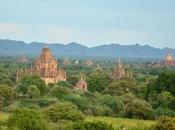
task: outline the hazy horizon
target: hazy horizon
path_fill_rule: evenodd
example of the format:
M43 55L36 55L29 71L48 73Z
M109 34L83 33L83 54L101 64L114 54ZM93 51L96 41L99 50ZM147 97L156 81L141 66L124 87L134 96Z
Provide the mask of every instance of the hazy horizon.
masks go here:
M90 47L115 43L123 45L132 45L137 43L141 45L149 45L153 47L160 48L168 47L169 48L175 48L175 41L174 37L175 31L175 0L154 0L156 1L148 0L141 1L139 0L107 0L109 1L101 0L86 1L84 0L66 0L62 1L60 0L56 1L52 0L32 0L28 1L20 0L5 0L0 2L0 39L5 39L25 41L27 43L35 41L37 42L56 43L67 44L72 42L76 42L86 46Z
M106 43L105 45L105 43L92 46L89 46L85 44L83 44L79 42L70 42L66 43L54 42L50 42L36 41L27 42L23 40L8 39L0 39L1 40L7 40L11 41L24 42L26 44L38 43L45 44L49 44L47 45L51 44L55 44L68 45L73 43L84 46L88 48L91 48L101 46L115 45L128 46L136 45L141 46L148 46L159 49L163 49L167 48L171 49L175 49L175 48L165 47L167 46L163 47L157 47L147 44L133 43L128 44L114 43Z

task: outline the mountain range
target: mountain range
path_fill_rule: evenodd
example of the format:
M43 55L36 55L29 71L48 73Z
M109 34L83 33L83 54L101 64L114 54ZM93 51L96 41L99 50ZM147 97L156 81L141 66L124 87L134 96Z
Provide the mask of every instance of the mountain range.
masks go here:
M0 39L0 56L18 56L24 54L30 56L38 56L41 52L42 48L46 46L50 48L52 52L55 56L65 56L69 57L73 56L74 57L78 56L79 57L118 57L137 58L161 58L165 57L166 53L170 50L174 55L175 53L175 49L169 48L163 48L163 49L152 47L148 45L143 45L143 46L138 44L126 45L122 45L115 43L106 45L102 45L94 47L87 47L77 43L73 42L66 45L58 43L48 43L50 44L38 42L26 43L23 41L19 41L4 39Z

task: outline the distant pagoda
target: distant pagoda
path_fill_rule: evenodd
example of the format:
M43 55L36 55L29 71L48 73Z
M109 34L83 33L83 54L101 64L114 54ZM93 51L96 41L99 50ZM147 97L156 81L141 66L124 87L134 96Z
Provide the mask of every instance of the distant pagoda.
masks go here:
M157 62L153 62L147 66L156 67L175 67L175 61L173 57L173 54L169 51L166 55L164 59L164 60Z
M90 60L87 60L83 63L88 66L93 66L94 65L93 61L89 59Z
M171 52L168 52L166 56L164 61L165 65L170 66L174 66L175 64L175 62L173 56Z
M132 78L133 76L132 72L128 71L128 68L127 70L120 59L119 59L117 64L112 73L112 79L117 80L124 78Z
M20 62L25 62L23 63L28 62L28 59L26 55L24 54L20 56L19 59Z
M63 61L63 64L66 65L70 65L71 63L69 59L67 58L66 57Z

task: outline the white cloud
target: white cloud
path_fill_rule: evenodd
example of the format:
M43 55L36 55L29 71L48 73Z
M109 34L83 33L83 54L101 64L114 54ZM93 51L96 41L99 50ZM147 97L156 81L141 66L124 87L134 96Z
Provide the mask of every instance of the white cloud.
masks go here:
M45 34L48 40L49 41L56 42L60 41L61 42L69 42L69 41L74 33L76 33L75 29L73 29L65 27L49 27L46 32L46 34Z
M24 29L21 25L13 23L0 23L0 34L3 35L14 35L14 33L19 34L23 33L24 31Z
M66 27L56 27L50 26L44 34L46 41L51 42L55 42L66 43L73 42L75 41L88 46L92 46L109 43L116 43L116 42L125 44L134 43L142 43L143 41L147 41L149 38L149 34L148 34L145 32L130 30L116 30L114 29L110 30L100 29L96 29L90 28L92 29L83 28L85 29Z
M96 28L96 27L91 28L85 27L82 28L78 27L49 25L31 24L26 24L6 23L0 23L0 38L6 39L19 40L23 40L27 42L37 41L42 42L47 42L51 43L53 42L66 44L72 42L77 42L85 45L90 47L103 44L116 43L125 44L129 44L134 43L158 45L160 47L169 46L173 47L173 45L171 45L172 35L168 34L169 37L167 37L170 41L160 40L157 42L158 37L157 37L157 33L149 33L146 31L137 30L113 29ZM167 36L167 34L164 33L160 34L159 32L158 36L163 37Z

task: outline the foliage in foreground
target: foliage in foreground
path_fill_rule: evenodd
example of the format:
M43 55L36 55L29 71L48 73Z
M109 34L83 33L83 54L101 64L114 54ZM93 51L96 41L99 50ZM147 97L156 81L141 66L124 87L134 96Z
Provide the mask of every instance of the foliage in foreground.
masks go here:
M161 116L163 117L160 117L154 127L155 130L175 130L175 117Z
M108 124L112 124L112 126L113 126L115 130L122 130L124 128L127 130L152 130L151 126L154 125L154 121L146 120L130 119L123 118L119 118L103 117L96 117L90 116L88 117L87 117L85 121L98 121L107 122Z
M154 121L144 120L131 119L121 118L102 117L99 117L89 116L85 118L85 122L99 122L97 121L105 122L112 125L114 128L114 130L122 130L122 128L126 128L126 130L154 130L150 127L155 123ZM80 125L81 127L83 123L84 122L78 123L79 122L74 122L67 120L61 120L58 122L48 122L47 125L48 126L47 129L50 130L73 130L78 127L79 128L78 126L76 128L75 125ZM5 124L1 124L1 122L6 122L6 121L8 118L9 114L7 113L0 113L0 127L5 128ZM3 129L1 130L5 130L7 129ZM1 118L1 117L2 116L4 117ZM21 118L23 118L22 116Z
M14 111L12 115L10 115L10 116L7 123L8 127L12 130L16 128L22 130L44 130L48 129L46 127L46 125L47 127L46 122L39 111L31 109L19 109L15 111Z
M84 116L81 111L79 111L75 105L69 102L65 102L61 103L57 103L50 106L44 109L43 112L46 116L46 118L51 120L53 122L57 122L61 120L65 120L76 121L74 122L79 121L83 121L84 117Z
M111 124L105 123L107 122L97 121L93 121L91 122L86 122L79 124L81 123L74 124L73 127L74 130L114 130L114 129Z

